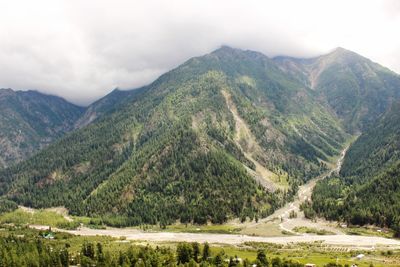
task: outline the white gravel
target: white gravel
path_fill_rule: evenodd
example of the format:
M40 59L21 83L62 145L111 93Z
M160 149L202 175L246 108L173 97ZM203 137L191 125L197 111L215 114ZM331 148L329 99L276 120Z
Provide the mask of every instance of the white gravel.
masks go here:
M279 237L265 237L242 235L198 233L182 233L160 232L144 232L134 229L118 229L114 228L104 229L97 229L82 228L82 229L69 231L65 230L59 230L77 235L88 236L94 236L98 235L105 236L118 237L116 238L124 237L128 240L144 241L151 242L204 242L235 245L244 243L245 242L259 242L281 244L321 242L328 245L361 249L372 249L380 247L400 248L400 240L371 236L339 235L326 235L322 236L314 235L289 236ZM41 226L35 226L38 228Z

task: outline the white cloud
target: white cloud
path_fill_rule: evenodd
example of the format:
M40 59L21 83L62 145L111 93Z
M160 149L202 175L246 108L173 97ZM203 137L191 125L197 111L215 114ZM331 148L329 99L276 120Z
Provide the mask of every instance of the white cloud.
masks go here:
M102 96L115 87L134 88L150 82L160 75L191 57L207 53L223 44L241 48L260 51L270 56L285 55L308 57L324 53L338 46L347 48L370 58L400 73L400 5L398 0L379 1L343 0L326 1L314 0L295 1L231 0L148 0L144 1L112 0L41 0L35 1L23 0L0 0L0 87L19 89L33 89L62 96L76 103L85 104Z

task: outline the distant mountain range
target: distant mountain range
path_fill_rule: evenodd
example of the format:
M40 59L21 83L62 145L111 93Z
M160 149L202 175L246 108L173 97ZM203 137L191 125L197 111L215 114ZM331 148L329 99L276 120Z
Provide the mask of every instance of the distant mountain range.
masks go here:
M31 156L36 152L73 129L74 122L83 115L84 109L68 102L61 98L42 94L36 91L14 91L10 89L0 89L0 168L18 162Z
M151 84L140 89L129 91L116 90L84 109L77 107L57 98L62 104L63 120L64 130L51 137L55 142L39 151L45 144L35 146L29 151L18 150L14 162L29 158L0 172L0 194L20 204L35 207L46 207L64 205L74 214L100 216L112 225L132 225L144 223L170 224L176 221L204 223L208 221L223 222L232 217L251 218L264 217L292 197L298 185L328 169L351 136L360 132L367 133L391 108L400 97L400 76L393 72L353 52L340 48L326 55L310 59L298 59L287 57L269 58L258 52L223 47L211 53L191 59L175 69L163 75ZM24 128L13 122L11 133L26 132ZM42 119L50 130L57 124L49 119ZM344 162L343 177L351 162L351 155ZM2 164L10 165L14 159L10 158ZM36 139L30 139L31 144L37 144ZM49 97L35 93L38 98ZM41 118L49 116L45 111ZM14 94L25 93L8 91ZM72 131L63 137L66 131Z

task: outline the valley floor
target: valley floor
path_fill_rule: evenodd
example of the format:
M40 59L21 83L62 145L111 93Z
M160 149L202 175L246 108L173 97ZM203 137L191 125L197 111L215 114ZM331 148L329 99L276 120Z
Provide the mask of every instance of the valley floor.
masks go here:
M206 242L217 244L237 245L247 242L254 242L280 244L301 243L321 243L336 247L341 247L352 250L395 249L400 249L400 240L391 239L382 237L372 236L344 235L346 234L334 235L300 235L273 237L251 236L247 235L229 234L194 233L155 232L144 232L137 229L122 228L93 229L87 228L82 228L78 230L56 230L66 232L71 234L85 236L108 236L137 241L156 242L197 242L201 243ZM33 225L34 228L44 230L49 228L45 226Z
M317 181L328 176L333 172L339 172L347 147L338 159L336 165L332 170L300 187L298 195L294 201L286 205L270 216L257 222L247 222L242 224L237 221L233 221L219 227L205 226L188 226L178 225L169 227L165 230L151 228L144 231L137 228L117 228L93 229L85 227L81 227L77 230L57 230L67 232L75 235L90 236L109 236L139 241L154 242L180 242L184 241L191 242L207 242L211 243L235 245L247 242L257 242L281 244L302 243L321 243L335 247L341 247L349 250L360 249L372 250L377 249L400 249L400 240L391 239L384 236L371 235L367 236L357 235L348 235L345 228L340 228L337 223L331 223L321 219L312 221L305 218L299 207L304 200L311 198L312 191ZM311 234L299 231L297 229L315 229L319 234ZM290 211L296 212L297 218L289 218ZM46 229L46 226L36 225L32 225L33 228L40 229ZM321 230L324 234L320 234Z
M302 235L295 231L295 229L300 227L325 231L326 233L339 234L344 234L343 230L337 227L337 223L331 223L322 219L310 220L305 218L304 213L300 209L301 203L308 199L310 200L312 193L317 181L329 176L334 172L339 173L345 155L348 148L348 145L342 152L337 160L335 165L332 169L316 178L311 180L307 183L299 187L298 193L293 202L288 203L283 207L277 210L271 215L264 219L254 222L243 224L241 233L251 235L271 236L268 234L273 226L278 226L278 229L287 233L296 235ZM290 218L290 214L291 212L296 214L296 218ZM301 234L304 235L308 234Z

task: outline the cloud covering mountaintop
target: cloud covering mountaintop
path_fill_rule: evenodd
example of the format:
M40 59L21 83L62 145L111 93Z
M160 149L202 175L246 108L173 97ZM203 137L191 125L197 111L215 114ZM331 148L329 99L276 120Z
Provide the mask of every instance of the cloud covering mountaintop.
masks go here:
M207 53L225 44L235 47L260 51L269 56L284 55L299 57L310 57L325 53L339 46L355 51L400 73L400 39L398 32L400 25L400 2L395 0L379 1L319 1L315 0L297 1L265 1L211 0L195 1L179 0L163 1L159 0L141 1L116 0L112 1L45 0L39 1L17 0L0 2L1 13L0 22L0 88L27 89L37 89L43 92L62 96L75 103L85 105L117 87L124 89L138 87L150 82L160 75L191 57Z

